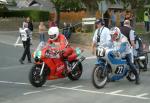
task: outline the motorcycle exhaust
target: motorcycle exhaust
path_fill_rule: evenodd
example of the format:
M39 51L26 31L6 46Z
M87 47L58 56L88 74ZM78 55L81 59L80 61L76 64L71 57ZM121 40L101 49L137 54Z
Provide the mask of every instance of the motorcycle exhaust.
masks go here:
M145 60L147 58L144 56L139 56L138 59L141 60Z

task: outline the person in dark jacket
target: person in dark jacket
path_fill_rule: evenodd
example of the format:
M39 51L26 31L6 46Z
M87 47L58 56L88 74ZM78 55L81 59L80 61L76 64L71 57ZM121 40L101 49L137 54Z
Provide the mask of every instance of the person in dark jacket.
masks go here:
M30 36L29 34L30 38L30 42L32 45L32 40L33 28L33 24L30 18L31 17L27 17L26 21L28 24L28 28L30 31Z

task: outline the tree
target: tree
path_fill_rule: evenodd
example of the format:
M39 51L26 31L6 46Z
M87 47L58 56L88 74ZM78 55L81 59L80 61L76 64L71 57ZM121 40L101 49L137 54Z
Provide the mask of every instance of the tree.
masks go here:
M56 11L57 21L56 22L59 27L60 16L60 12L65 10L66 12L66 10L70 11L74 11L78 10L82 8L82 2L81 4L80 0L50 0L53 4L55 7Z
M127 8L128 5L129 7L129 3L131 5L131 9L136 9L141 7L145 7L144 6L145 1L143 0L121 0L123 3L125 8Z
M98 9L98 2L102 1L100 0L81 0L81 1L86 7L86 9L89 14L89 15L94 16L95 16L95 14Z

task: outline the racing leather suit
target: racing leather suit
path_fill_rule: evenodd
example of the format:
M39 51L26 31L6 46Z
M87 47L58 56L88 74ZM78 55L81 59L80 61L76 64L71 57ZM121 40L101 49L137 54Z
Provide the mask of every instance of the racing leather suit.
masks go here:
M132 57L131 52L132 54L132 49L129 42L128 41L127 37L126 37L122 34L120 34L119 40L115 41L113 41L114 49L114 50L118 51L121 55L121 57L125 58L127 62L130 67L131 71L133 72L136 77L136 84L139 84L139 76L136 70L136 68L132 61Z
M55 45L54 48L54 50L63 51L63 58L67 58L68 62L69 61L75 60L73 59L77 57L77 55L74 49L69 45L67 40L63 34L59 34L57 39L55 40L48 39L48 44L51 44Z

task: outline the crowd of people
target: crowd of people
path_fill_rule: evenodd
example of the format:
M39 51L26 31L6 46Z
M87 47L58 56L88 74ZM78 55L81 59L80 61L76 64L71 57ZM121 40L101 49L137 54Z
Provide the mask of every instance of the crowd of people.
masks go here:
M116 25L123 26L124 19L125 20L130 20L132 28L133 26L134 28L134 23L135 17L133 12L128 10L108 10L103 14L105 15L103 15L106 27L110 28L113 27L118 26ZM119 23L119 24L116 23L120 22Z

